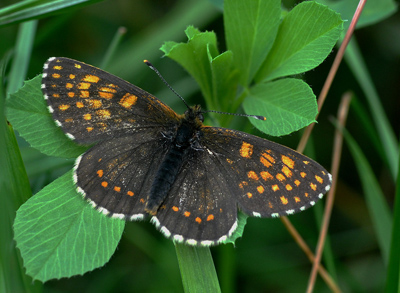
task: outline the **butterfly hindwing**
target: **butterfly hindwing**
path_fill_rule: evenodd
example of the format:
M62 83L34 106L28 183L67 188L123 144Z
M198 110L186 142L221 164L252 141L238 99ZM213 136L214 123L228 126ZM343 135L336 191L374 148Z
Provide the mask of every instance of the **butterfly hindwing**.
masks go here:
M80 193L96 207L104 213L110 216L131 220L140 219L146 217L145 207L148 195L155 173L165 154L165 148L162 147L164 139L159 131L152 131L120 137L118 139L102 141L91 148L78 159L75 166L74 174L75 182Z
M152 219L165 236L173 238L176 242L184 242L193 245L213 245L222 242L234 232L237 226L237 205L235 200L232 200L232 195L228 192L230 182L226 181L223 174L219 169L218 162L204 150L192 149L190 154L188 155L186 163L182 168L166 199L156 214Z
M223 128L204 127L202 142L210 156L215 157L218 162L220 170L229 184L230 192L237 202L239 208L249 215L261 217L276 217L290 214L304 210L313 205L329 190L331 182L331 176L323 167L313 160L291 149L274 142L242 132Z

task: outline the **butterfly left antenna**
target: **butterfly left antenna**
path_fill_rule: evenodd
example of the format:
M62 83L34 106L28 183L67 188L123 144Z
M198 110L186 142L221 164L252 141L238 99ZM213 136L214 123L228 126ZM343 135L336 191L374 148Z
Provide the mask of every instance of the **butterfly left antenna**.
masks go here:
M164 78L161 74L148 60L144 60L144 62L149 68L153 70L170 90L177 96L182 100L189 110L190 107L189 106L181 95L174 90Z

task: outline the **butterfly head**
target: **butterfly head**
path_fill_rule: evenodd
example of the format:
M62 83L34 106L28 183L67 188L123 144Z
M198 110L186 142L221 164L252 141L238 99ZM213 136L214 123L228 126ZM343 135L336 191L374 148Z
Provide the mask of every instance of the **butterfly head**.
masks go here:
M200 105L196 105L192 107L188 107L188 109L186 110L184 115L185 119L186 120L192 123L197 126L201 126L204 121L203 111L202 113L201 108L201 106Z

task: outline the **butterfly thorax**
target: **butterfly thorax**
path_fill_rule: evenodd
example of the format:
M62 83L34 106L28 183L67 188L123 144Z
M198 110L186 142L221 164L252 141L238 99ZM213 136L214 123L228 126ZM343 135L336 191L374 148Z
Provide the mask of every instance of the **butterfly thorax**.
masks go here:
M198 105L188 109L184 114L180 116L180 122L175 130L168 134L162 134L165 138L171 141L161 164L155 176L148 198L146 206L146 211L153 215L157 213L157 211L167 196L181 169L183 163L187 161L188 155L191 151L199 151L199 141L201 133L200 128L202 127L203 117L200 110L200 106Z

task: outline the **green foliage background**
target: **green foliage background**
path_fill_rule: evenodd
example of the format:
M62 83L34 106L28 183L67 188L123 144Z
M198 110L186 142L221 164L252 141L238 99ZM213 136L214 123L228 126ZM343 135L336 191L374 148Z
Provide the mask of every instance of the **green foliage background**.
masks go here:
M25 28L12 25L0 27L0 56L10 56L11 63L26 62L26 73L6 67L6 80L23 80L40 75L44 61L51 56L65 56L98 66L127 80L154 94L180 113L186 108L141 61L147 58L161 71L171 85L191 104L204 102L199 91L199 85L176 63L168 58L160 58L163 54L159 49L165 41L187 42L184 31L188 25L193 25L203 31L216 31L219 53L226 50L224 28L220 10L209 1L132 1L114 0L99 3L47 17ZM395 180L398 158L390 155L379 136L383 129L376 130L370 109L360 81L360 75L343 62L320 116L307 152L329 169L334 128L328 117L335 116L341 95L351 89L355 94L347 125L347 129L360 149L353 145L344 149L335 204L330 229L328 247L324 262L343 291L381 291L385 284L388 264L395 253L389 254L389 243L382 243L382 230L374 219L389 216L386 210L373 212L374 193L368 197L359 176L370 167L373 178L367 181L376 180L377 187L391 210L394 202ZM104 267L81 276L49 281L42 286L24 275L25 283L16 277L7 277L7 257L2 253L3 278L10 282L25 284L25 291L67 292L72 290L104 292L178 292L183 290L174 246L148 223L126 223L122 239L113 257ZM250 219L244 231L243 238L237 239L235 248L231 244L211 248L222 292L296 292L305 290L311 265L278 219ZM356 31L359 49L365 60L363 71L370 74L384 108L385 114L395 133L399 133L398 112L398 91L400 42L396 39L400 19L398 13L383 21L384 13L378 16L372 13L373 22L381 22ZM29 146L22 138L17 138L33 194L72 168L73 160L45 156ZM321 202L314 209L289 217L310 246L315 247L323 206ZM315 94L319 94L334 56L334 51L322 65L300 77L310 84ZM266 137L243 117L219 121L211 114L207 122L226 124L230 127L247 131ZM126 26L127 32L110 58L104 58L119 26ZM301 134L295 133L288 136L267 138L295 148ZM32 48L15 48L17 38L26 40L33 37ZM320 278L316 285L316 292L329 291ZM9 94L15 91L23 84L8 85ZM348 4L338 8L346 12L356 7ZM367 160L367 168L362 158L353 159L362 152ZM292 9L296 3L284 1L285 7ZM31 56L20 56L19 51L31 51ZM1 198L6 198L9 193L3 188ZM0 9L12 2L3 0ZM255 73L253 63L249 68L250 75ZM229 110L219 105L214 110ZM5 21L0 12L0 25ZM367 15L377 9L366 10ZM114 233L122 233L117 226ZM42 130L38 119L37 129ZM346 61L351 64L352 56ZM29 232L29 224L24 229Z

